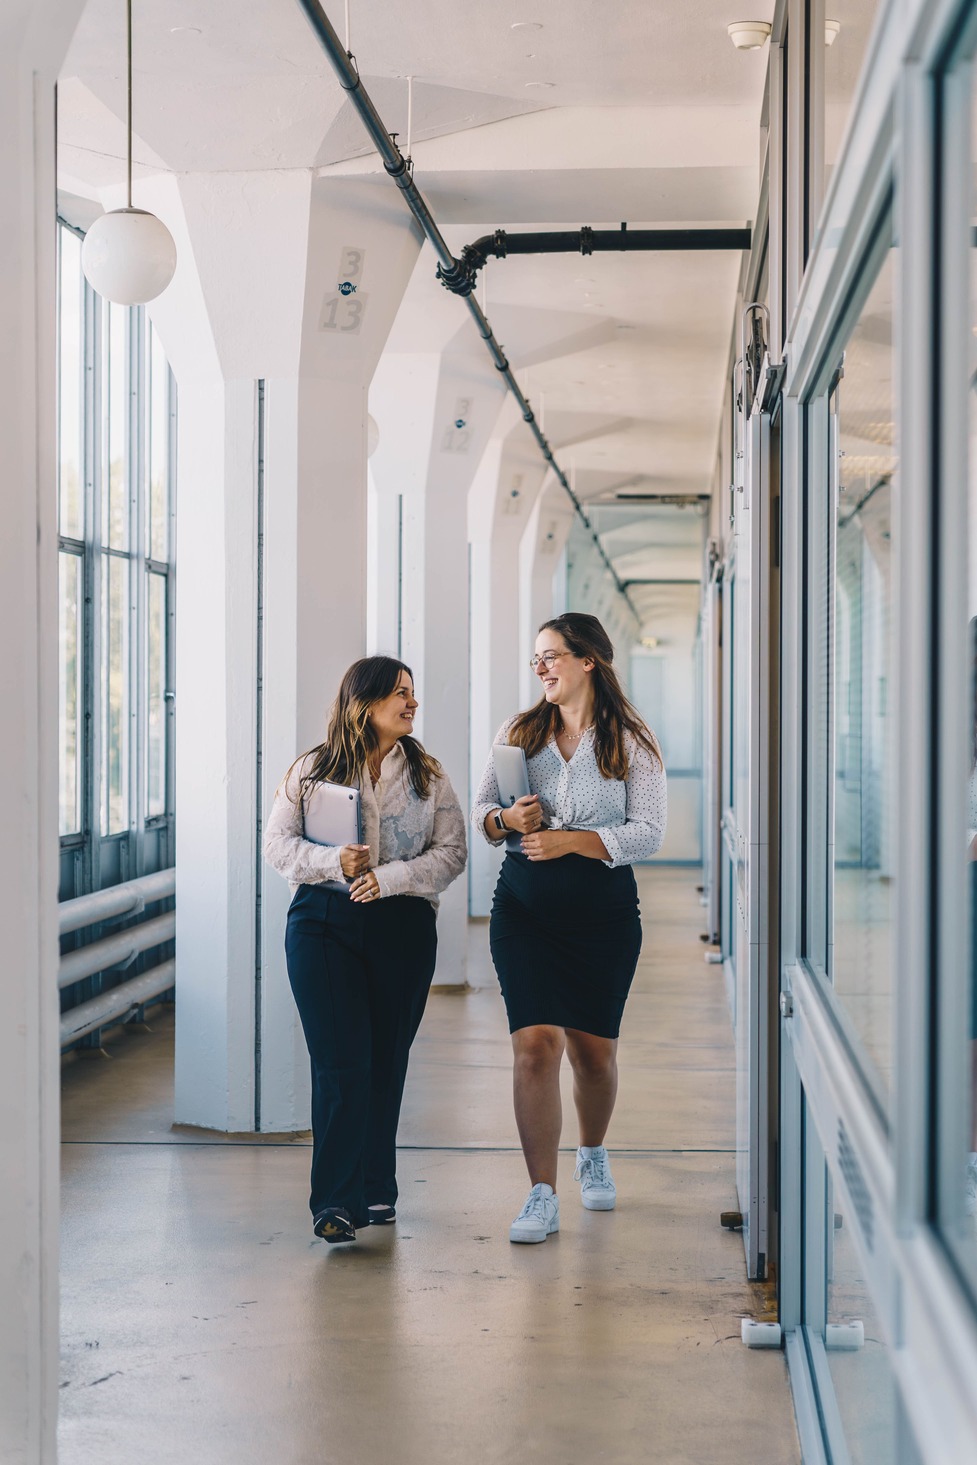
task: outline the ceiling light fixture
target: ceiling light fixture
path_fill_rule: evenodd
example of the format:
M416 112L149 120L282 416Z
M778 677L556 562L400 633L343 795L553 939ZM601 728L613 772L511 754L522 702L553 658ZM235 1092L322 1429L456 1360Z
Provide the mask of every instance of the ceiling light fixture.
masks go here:
M770 37L772 27L769 23L756 21L742 21L733 23L727 26L727 32L736 49L745 50L760 49Z
M510 29L517 32L522 31L537 31L544 28L543 23L535 22L517 22L511 24Z
M539 81L535 80L524 83L525 88L553 88L556 84L550 81Z
M113 303L128 306L146 303L156 298L170 283L176 267L176 248L169 230L154 214L132 207L132 41L131 0L126 0L127 84L126 122L127 138L127 207L103 214L88 230L82 246L82 265L85 276L96 292Z
M837 20L825 19L825 42L826 46L830 47L839 34L841 27L841 23Z

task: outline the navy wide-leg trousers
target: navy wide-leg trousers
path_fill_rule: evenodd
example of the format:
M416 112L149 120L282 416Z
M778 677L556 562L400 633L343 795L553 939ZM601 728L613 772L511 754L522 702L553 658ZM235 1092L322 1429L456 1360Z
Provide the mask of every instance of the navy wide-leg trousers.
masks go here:
M434 972L437 942L435 911L420 897L395 896L355 905L344 892L304 884L297 889L288 913L285 942L288 973L311 1058L313 1146L310 1204L313 1216L326 1207L344 1207L358 1224L364 1224L368 1205L396 1203L396 1136L410 1047L419 1026Z

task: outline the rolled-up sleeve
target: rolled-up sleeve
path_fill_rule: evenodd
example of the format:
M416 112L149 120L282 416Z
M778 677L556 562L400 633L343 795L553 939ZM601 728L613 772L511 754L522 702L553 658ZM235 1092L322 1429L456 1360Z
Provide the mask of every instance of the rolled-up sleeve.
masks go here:
M344 879L340 861L340 847L321 845L304 838L304 824L299 795L301 783L301 768L293 768L276 792L273 808L265 826L263 853L267 863L293 885L316 884Z
M610 858L605 864L613 868L641 861L658 852L663 843L667 819L667 788L665 771L662 763L640 744L635 743L631 751L629 774L626 784L626 815L624 824L596 828Z
M463 871L467 858L465 820L458 798L449 780L442 776L437 780L433 796L435 804L430 841L421 853L408 860L395 860L378 865L374 870L381 896L408 895L436 899Z
M492 840L485 830L485 821L489 813L501 806L493 752L491 748L486 764L475 794L475 799L470 816L472 825L482 836L486 843L496 848L501 848L501 840ZM493 749L496 744L506 745L508 741L508 733L515 719L511 718L502 724L493 741Z

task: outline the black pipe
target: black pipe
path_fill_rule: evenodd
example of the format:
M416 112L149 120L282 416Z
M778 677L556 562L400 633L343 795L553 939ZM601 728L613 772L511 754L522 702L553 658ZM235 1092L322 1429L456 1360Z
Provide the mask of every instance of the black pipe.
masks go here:
M599 252L691 250L750 250L751 232L750 228L708 229L629 229L626 222L617 230L594 230L586 225L577 231L526 232L512 235L501 229L481 237L463 248L462 260L471 281L491 256L502 259L512 255L562 253L579 253L585 256ZM443 283L457 293L466 293L472 284L460 287L442 276Z
M447 286L462 295L497 369L503 376L536 440L544 458L553 470L572 503L577 516L588 531L602 561L614 580L615 586L640 624L641 618L565 474L556 461L549 443L539 426L532 408L522 391L484 313L471 293L473 276L464 264L453 256L411 174L407 161L386 129L371 99L362 84L351 53L347 53L318 0L298 0L338 77L340 84L347 92L382 160L385 169L401 191L407 204L438 257L438 275Z

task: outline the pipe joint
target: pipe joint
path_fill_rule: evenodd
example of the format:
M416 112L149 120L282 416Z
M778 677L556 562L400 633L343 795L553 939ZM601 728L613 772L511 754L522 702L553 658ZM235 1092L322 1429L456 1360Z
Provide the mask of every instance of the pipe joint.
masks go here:
M592 254L593 250L593 229L589 226L583 226L580 231L580 242L579 247L581 256L588 256Z
M461 296L469 296L472 292L474 280L474 273L464 261L454 260L451 267L447 268L440 263L437 268L437 277L447 290Z

